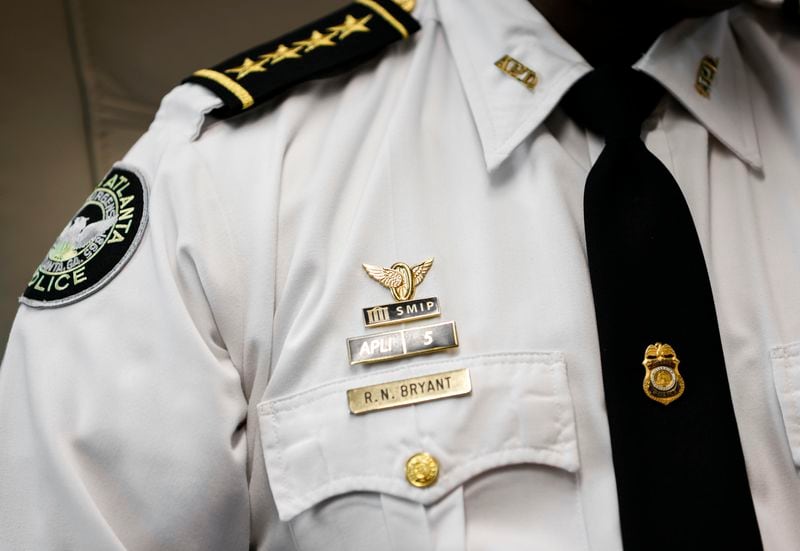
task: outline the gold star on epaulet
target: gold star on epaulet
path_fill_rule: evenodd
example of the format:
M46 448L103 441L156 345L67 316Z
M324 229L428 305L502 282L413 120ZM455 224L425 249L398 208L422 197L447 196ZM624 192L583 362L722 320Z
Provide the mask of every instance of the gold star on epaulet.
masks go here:
M251 73L258 72L263 72L267 70L262 66L270 60L261 59L256 62L248 57L245 57L243 63L239 66L224 70L227 73L232 73L236 75L236 79L239 80Z
M263 55L262 58L270 60L270 64L273 65L278 63L286 59L298 59L302 57L297 52L302 48L298 46L292 48L288 47L281 43L274 51Z
M329 27L328 30L338 33L340 40L343 40L351 34L357 32L369 32L370 30L365 24L372 19L372 15L370 14L360 19L358 19L348 14L342 24Z
M335 42L331 39L336 36L335 32L327 34L324 34L316 30L313 30L309 38L294 42L293 45L304 48L303 52L307 53L321 46L336 46Z
M377 53L393 42L407 38L419 29L419 23L402 8L413 9L414 0L356 0L355 2L313 23L273 41L243 53L213 68L198 70L185 81L201 84L216 93L224 101L224 106L214 112L215 116L225 118L268 100L296 84L335 73Z

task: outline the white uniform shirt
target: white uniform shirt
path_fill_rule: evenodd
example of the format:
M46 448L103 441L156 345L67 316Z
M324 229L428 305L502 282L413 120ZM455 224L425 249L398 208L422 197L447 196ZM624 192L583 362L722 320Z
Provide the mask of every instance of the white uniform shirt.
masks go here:
M186 84L167 95L151 128L122 161L140 173L150 190L149 225L132 259L104 289L74 304L54 309L20 308L0 373L0 546L4 549L113 549L406 550L613 550L621 548L616 492L583 227L582 196L585 177L603 142L577 128L556 107L564 92L591 67L523 0L421 0L414 13L424 27L416 36L345 76L303 85L280 101L223 123L203 116L221 102L202 87ZM645 143L676 177L691 209L708 265L744 456L765 550L800 549L800 184L800 42L773 13L741 8L703 20L689 20L664 34L636 66L659 80L671 94L645 125ZM415 263L436 258L417 295L439 297L444 320L456 320L461 345L452 351L379 364L350 366L344 339L365 333L360 309L390 302L388 291L366 276L360 264ZM355 416L348 412L346 389L459 368L470 368L472 394ZM426 489L405 482L406 459L424 451L439 460L439 481ZM533 91L494 66L506 54L538 73ZM706 54L719 60L709 99L695 91L698 63ZM680 493L682 465L653 465L654 486ZM680 512L662 511L652 529L681 529ZM642 296L642 319L669 306ZM654 251L641 268L669 261L669 251ZM696 366L680 365L689 390Z

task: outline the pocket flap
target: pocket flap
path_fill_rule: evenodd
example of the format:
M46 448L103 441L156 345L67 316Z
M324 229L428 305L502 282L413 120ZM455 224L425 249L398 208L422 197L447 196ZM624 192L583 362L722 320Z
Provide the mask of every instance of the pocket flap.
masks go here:
M269 480L280 518L285 521L328 498L350 492L379 492L415 501L426 505L434 502L479 473L503 466L526 463L543 464L573 472L579 467L574 420L563 355L559 353L515 353L478 356L414 364L337 381L289 396L260 403L258 409L263 449ZM469 369L472 385L472 394L357 415L350 414L346 393L351 388L437 373L462 368ZM436 483L424 488L414 487L405 480L406 460L420 452L428 452L439 462L439 475Z
M786 432L795 466L800 468L800 343L795 343L790 345L773 348L771 354L774 381Z

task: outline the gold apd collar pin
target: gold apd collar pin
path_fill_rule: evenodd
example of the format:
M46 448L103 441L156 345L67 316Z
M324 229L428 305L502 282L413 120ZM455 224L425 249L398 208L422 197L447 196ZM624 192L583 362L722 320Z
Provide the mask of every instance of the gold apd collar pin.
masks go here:
M646 349L644 359L642 363L645 369L645 375L643 383L643 388L647 397L662 404L667 405L676 400L684 393L685 385L682 377L678 370L679 361L674 349L668 344L656 343L649 345Z
M529 68L519 61L509 55L505 55L495 62L495 66L499 68L502 72L520 82L529 90L533 91L538 83L538 77L535 71Z
M707 99L710 99L711 88L719 65L719 58L714 58L710 56L706 55L701 60L698 66L695 85L696 92Z

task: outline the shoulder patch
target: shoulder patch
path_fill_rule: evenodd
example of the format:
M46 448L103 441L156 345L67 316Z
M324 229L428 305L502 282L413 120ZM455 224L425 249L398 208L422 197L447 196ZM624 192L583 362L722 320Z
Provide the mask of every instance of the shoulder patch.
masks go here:
M420 29L419 23L393 0L358 0L348 6L284 36L238 55L210 69L200 69L183 81L203 85L219 96L225 104L212 114L220 118L228 118L270 99L300 83L341 73L372 57L391 43L407 38ZM401 4L407 9L413 8L413 2L407 0Z
M115 166L102 180L66 226L34 273L19 302L35 307L52 307L66 305L80 300L102 288L116 275L130 258L141 240L147 221L148 191L140 175L130 169Z

